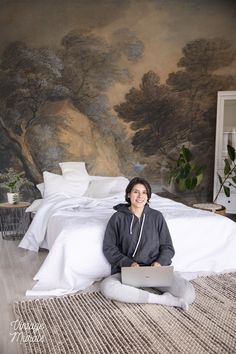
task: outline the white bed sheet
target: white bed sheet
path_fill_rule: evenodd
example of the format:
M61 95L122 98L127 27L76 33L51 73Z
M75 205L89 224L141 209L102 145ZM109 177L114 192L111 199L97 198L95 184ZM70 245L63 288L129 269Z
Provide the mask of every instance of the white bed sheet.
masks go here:
M123 201L123 194L118 194L104 199L80 198L67 198L60 195L44 199L27 232L19 246L31 250L38 251L38 247L47 247L50 251L40 269L33 279L38 281L32 289L27 291L25 295L34 296L54 295L58 296L83 290L88 287L94 282L110 274L110 266L103 255L102 248L103 237L106 225L113 212L112 206ZM236 224L231 220L223 216L209 212L191 208L171 200L157 196L153 194L151 200L150 206L161 211L166 219L172 238L175 250L175 255L172 263L176 271L180 272L188 278L193 278L200 274L210 274L230 271L236 269L236 259L235 255L236 245Z

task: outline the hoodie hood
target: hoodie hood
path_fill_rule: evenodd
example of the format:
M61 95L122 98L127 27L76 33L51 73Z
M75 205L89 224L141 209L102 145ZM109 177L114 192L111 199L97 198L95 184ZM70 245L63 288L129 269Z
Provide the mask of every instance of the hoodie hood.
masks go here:
M119 212L121 212L130 214L134 215L133 214L129 209L129 204L127 203L121 203L119 204L114 206L113 209ZM148 204L147 203L144 207L143 213L147 214L149 212L150 208Z
M121 203L119 204L118 204L114 206L113 207L114 210L121 212L128 213L130 214L132 212L127 208L129 208L129 204L127 203Z

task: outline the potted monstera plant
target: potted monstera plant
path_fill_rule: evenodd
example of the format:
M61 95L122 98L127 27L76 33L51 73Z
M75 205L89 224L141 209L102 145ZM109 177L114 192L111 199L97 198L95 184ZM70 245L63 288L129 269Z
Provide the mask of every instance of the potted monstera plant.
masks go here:
M24 176L24 172L19 173L14 170L13 168L10 168L4 172L0 173L0 188L8 190L7 191L7 198L9 203L11 204L15 204L19 202L19 196L20 190L23 186L27 185L29 186L34 184Z
M202 166L198 166L193 157L192 152L184 145L180 148L177 160L175 164L171 169L169 175L169 183L174 182L180 192L192 191L200 185L203 179L204 174L203 171L204 170Z

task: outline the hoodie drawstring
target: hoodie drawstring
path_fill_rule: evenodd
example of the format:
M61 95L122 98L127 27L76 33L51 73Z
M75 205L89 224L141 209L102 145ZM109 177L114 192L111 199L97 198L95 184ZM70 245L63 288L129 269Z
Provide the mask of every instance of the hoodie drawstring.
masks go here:
M138 240L134 251L132 255L132 257L134 257L137 251L141 238L144 224L145 219L145 215L144 213L143 218L140 231ZM133 217L132 219L131 226L133 222ZM131 235L132 234L132 230L130 227L131 231ZM134 218L134 215L133 216Z
M132 218L130 226L130 235L132 235L132 230L134 219L134 215L132 215Z

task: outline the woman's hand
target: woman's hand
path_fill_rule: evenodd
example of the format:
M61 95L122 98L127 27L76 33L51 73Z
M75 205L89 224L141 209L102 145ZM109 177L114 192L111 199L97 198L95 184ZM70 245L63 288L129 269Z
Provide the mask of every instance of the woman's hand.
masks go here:
M137 262L133 262L131 265L131 267L139 267L139 264Z
M151 266L158 267L159 267L162 265L158 262L156 261L152 263Z

